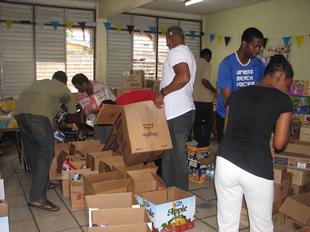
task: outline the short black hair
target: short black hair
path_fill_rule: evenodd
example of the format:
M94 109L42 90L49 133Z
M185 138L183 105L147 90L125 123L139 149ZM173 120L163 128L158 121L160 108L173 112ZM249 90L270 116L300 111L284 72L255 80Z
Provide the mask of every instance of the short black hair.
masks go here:
M83 73L79 73L75 75L74 75L71 82L72 82L73 85L82 85L84 83L88 83L89 81L89 80Z
M212 51L210 49L206 48L202 50L201 49L200 56L201 57L208 57L208 55L211 59L212 55Z
M259 30L257 28L251 27L249 28L247 28L243 33L241 38L243 42L244 41L248 43L253 41L253 40L258 38L260 39L264 39L263 33Z
M67 83L67 76L65 72L61 71L58 71L54 73L52 77L52 79L55 79L65 84Z
M286 78L288 78L292 79L294 75L293 69L291 65L287 60L282 54L277 54L273 56L272 56L270 60L265 69L264 75L271 74L271 75L278 71L282 71L281 70L286 74Z

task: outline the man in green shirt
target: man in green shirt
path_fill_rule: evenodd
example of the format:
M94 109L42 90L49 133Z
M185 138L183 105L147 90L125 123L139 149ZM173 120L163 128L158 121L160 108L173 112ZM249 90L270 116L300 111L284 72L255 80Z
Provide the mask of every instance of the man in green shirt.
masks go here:
M49 170L52 160L54 152L54 141L53 120L62 105L64 105L73 120L81 130L83 125L80 121L76 109L76 104L70 91L66 86L67 80L67 74L61 71L56 71L51 80L47 79L44 80L34 81L32 85L22 92L18 99L14 113L19 129L23 143L25 157L31 169L32 175L32 184L28 204L33 207L39 208L51 211L58 211L60 207L47 200L46 192L49 186Z

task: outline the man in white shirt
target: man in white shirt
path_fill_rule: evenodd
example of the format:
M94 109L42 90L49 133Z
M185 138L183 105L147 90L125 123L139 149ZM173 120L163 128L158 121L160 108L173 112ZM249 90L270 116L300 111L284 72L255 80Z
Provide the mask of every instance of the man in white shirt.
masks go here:
M192 96L193 90L193 85L195 80L196 66L195 58L189 48L184 44L185 36L181 27L177 26L173 26L168 28L166 35L167 46L169 47L169 53L164 63L163 74L163 78L160 84L160 92L154 100L155 105L159 108L164 106L172 142L173 148L167 155L162 158L161 166L162 170L162 178L167 186L175 186L188 191L188 172L187 159L184 151L185 145L188 135L192 129L195 115L195 108Z

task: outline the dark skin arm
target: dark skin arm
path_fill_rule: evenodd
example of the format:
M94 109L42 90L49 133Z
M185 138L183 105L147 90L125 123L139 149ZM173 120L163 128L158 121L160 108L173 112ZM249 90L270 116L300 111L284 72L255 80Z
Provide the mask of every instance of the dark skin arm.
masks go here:
M228 99L232 92L232 90L227 88L223 88L221 89L222 91L223 97L225 106L227 106L227 103Z
M273 146L275 150L280 151L285 149L287 145L289 137L290 124L292 116L292 113L288 112L286 113L282 113L279 117L276 123L275 131L273 141Z
M209 90L214 93L218 92L217 91L210 82L211 81L209 81L206 79L202 79L201 81L204 86L205 87Z
M175 74L175 76L173 80L169 85L162 89L163 93L164 91L164 95L162 93L160 93L155 97L154 101L155 105L159 108L162 108L164 96L165 95L167 95L182 88L189 82L190 78L190 74L189 70L188 65L187 63L180 63L173 66L173 67Z

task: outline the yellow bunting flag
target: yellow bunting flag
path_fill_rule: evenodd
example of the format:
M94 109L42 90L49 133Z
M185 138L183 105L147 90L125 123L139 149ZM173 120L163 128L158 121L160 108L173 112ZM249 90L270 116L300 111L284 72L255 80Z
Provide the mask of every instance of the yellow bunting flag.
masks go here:
M70 20L66 20L64 23L65 27L71 31L73 24L74 23Z
M165 34L167 32L167 28L166 28L162 26L160 26L159 29L159 31L161 34Z
M304 39L304 35L298 35L300 36L295 36L295 40L299 48L300 46L301 48L302 43L303 45Z
M13 24L13 20L11 19L9 19L5 21L6 26L9 30L11 28Z
M119 23L116 23L115 26L116 30L120 32L122 29L122 27L123 25Z
M222 35L217 35L217 38L216 39L218 44L222 42L220 41L222 41L224 36Z

